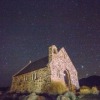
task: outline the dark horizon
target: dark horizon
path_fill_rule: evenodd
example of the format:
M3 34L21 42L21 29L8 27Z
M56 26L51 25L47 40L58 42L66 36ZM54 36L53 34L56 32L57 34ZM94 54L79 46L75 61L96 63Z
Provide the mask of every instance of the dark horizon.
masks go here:
M78 72L79 78L80 79L81 78L90 76L94 75L98 75L100 76L100 26L100 1L98 0L69 0L52 0L54 1L46 0L38 0L34 1L22 0L13 0L15 1L9 0L0 0L0 54L0 82L1 80L0 86L5 86L10 85L12 75L13 75L17 72L29 62L30 60L33 61L37 60L45 56L47 56L48 52L48 48L49 46L54 44L55 45L59 48L64 47L69 55Z

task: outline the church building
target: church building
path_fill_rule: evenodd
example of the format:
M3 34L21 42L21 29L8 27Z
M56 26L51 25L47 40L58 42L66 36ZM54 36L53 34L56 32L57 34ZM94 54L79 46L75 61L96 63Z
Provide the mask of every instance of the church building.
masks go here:
M9 91L16 92L37 92L41 93L44 92L43 90L45 86L49 86L51 82L60 82L67 85L69 88L70 89L73 84L76 88L77 90L79 87L78 76L77 71L71 60L68 55L65 49L63 48L62 48L58 51L57 47L55 45L51 45L53 46L50 46L48 52L48 56L38 60L34 62L30 62L18 72L14 75L12 77L12 81L11 90Z

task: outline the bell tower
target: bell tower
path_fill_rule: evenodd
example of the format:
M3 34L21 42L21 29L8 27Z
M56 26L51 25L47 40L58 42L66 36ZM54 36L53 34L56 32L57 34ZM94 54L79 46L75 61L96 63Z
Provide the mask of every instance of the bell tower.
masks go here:
M53 45L49 47L49 62L54 58L55 58L58 52L57 47L54 45Z

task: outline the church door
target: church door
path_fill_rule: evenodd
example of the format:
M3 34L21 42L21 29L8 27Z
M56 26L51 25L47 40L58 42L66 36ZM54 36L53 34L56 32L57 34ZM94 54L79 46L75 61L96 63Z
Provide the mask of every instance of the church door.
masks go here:
M65 82L69 88L70 89L71 82L70 81L70 74L68 70L65 70L64 73L64 78Z

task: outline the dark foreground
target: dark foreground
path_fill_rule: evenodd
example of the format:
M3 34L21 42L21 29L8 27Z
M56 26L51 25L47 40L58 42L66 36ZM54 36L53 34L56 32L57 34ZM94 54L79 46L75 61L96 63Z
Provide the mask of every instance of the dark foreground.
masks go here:
M80 100L100 100L100 94L98 95L88 94L90 95L86 95L79 99ZM78 99L77 98L77 100L78 100Z
M76 96L72 93L68 92L70 93L67 93L63 95L55 95L41 94L41 95L33 93L29 94L11 94L5 93L1 95L0 96L0 100L100 100L100 94L98 95L94 94L96 95L91 94L87 95L82 95Z

